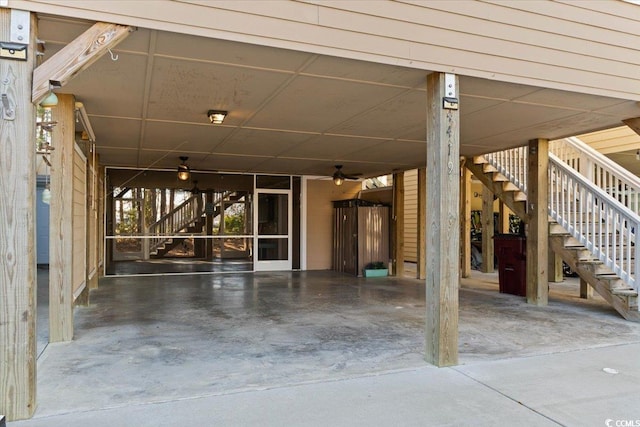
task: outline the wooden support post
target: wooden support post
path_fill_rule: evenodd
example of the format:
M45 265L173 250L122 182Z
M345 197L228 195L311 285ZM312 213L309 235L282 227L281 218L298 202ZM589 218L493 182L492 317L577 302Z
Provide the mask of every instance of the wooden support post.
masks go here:
M427 195L426 218L427 237L426 324L425 338L426 344L426 361L440 367L458 364L458 301L460 240L452 237L459 233L459 182L460 178L459 161L459 110L443 109L444 97L450 96L445 89L445 74L435 72L427 75ZM455 87L459 86L457 76L448 75L455 80Z
M398 277L402 277L404 273L404 251L405 247L404 242L404 183L404 172L403 172L393 174L393 226L394 230L393 239L392 263L393 267L393 274Z
M494 242L493 240L495 228L494 230L493 197L493 192L485 186L483 186L482 199L482 212L481 216L482 220L482 271L486 273L494 272Z
M206 213L206 217L205 230L207 238L205 240L205 258L208 260L212 260L214 256L213 248L214 250L212 234L213 236L213 223L214 201L213 194L210 190L205 194L206 200L205 209Z
M580 298L585 299L589 299L593 298L594 293L594 289L588 283L588 282L581 278L580 279Z
M499 233L506 234L510 232L510 228L509 211L508 207L503 203L505 202L500 201L499 206Z
M54 148L51 155L51 189L52 197L50 207L50 232L49 337L49 342L70 341L73 337L73 210L69 208L73 203L74 157L75 131L75 100L72 95L64 94L58 94L58 105L52 110L53 118L58 123L52 133L52 144Z
M548 280L550 282L554 282L558 283L564 281L563 270L563 263L562 258L551 249L551 246L549 246L548 255L548 273L549 271Z
M421 280L426 280L426 213L426 177L427 173L426 168L420 168L418 171L418 179L417 186L418 198L417 227L417 278Z
M470 170L463 166L462 167L461 173L460 200L461 205L460 208L461 236L460 240L461 244L461 267L460 271L461 277L465 278L470 277L471 273L471 175L472 175ZM472 161L472 159L466 159L462 161Z
M1 104L0 125L0 410L9 421L28 418L33 415L36 405L36 284L35 217L36 207L35 192L36 182L35 123L36 111L31 101L32 74L35 64L36 14L30 14L30 34L28 38L27 61L0 59L0 94L6 95L11 109L7 110ZM0 7L0 40L8 41L12 30L10 9Z
M527 258L526 262L527 302L536 305L548 305L548 253L549 243L548 234L549 230L548 217L548 140L543 139L529 140L528 150L527 207L528 223L526 245Z

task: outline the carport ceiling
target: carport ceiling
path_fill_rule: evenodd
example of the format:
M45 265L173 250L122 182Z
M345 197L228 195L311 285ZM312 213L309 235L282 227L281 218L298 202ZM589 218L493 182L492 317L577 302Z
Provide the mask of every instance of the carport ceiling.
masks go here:
M84 103L96 135L101 163L108 166L175 168L181 155L188 156L192 169L315 175L332 175L335 164L343 164L345 172L372 176L424 166L426 159L426 71L152 30L138 29L114 49L115 61L107 54L58 92L73 94ZM556 138L619 125L622 119L640 116L640 110L634 102L460 76L461 154L471 155L522 145L532 138ZM41 16L38 37L46 42L45 60L86 30L93 23ZM209 109L226 110L230 113L222 126L211 125L206 114Z

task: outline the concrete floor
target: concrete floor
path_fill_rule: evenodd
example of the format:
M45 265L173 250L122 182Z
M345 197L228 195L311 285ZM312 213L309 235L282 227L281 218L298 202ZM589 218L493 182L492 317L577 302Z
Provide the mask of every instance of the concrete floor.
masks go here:
M408 278L355 278L331 272L263 273L102 279L98 290L91 292L91 306L76 308L74 342L49 344L38 361L38 407L34 419L9 426L161 425L504 425L505 419L525 425L603 425L606 418L640 419L638 384L640 380L640 324L625 321L601 299L579 300L577 279L551 285L551 298L548 307L531 307L520 297L497 293L497 275L474 272L472 278L463 280L460 292L459 352L460 367L439 369L424 363L424 282ZM621 375L604 373L606 367L616 368Z

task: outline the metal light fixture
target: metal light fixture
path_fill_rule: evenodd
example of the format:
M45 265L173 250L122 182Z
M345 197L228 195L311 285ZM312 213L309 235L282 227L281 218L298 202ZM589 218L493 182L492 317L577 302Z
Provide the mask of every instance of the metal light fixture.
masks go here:
M178 167L177 172L178 179L182 181L186 181L189 180L190 176L190 170L186 162L189 158L185 156L180 156L182 157L179 157L182 162Z
M345 179L341 176L334 176L333 178L333 182L336 186L340 186L343 184L344 180Z
M212 124L222 124L228 113L227 111L215 110L209 110L207 114L209 119Z

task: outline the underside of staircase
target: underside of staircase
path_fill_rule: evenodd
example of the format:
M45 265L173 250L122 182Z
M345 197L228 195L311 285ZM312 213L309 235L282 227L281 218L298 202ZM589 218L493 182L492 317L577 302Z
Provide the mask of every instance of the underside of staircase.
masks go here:
M640 313L638 309L638 293L598 260L593 258L589 250L571 236L569 232L550 218L549 231L549 240L552 250L563 259L566 264L607 301L627 320L640 321ZM526 194L502 174L483 157L478 155L471 162L469 158L464 165L488 188L520 218L526 223L528 219L526 212Z

